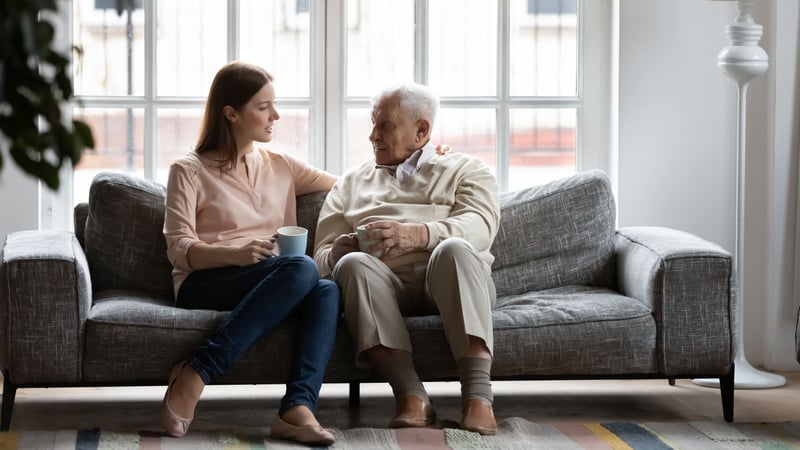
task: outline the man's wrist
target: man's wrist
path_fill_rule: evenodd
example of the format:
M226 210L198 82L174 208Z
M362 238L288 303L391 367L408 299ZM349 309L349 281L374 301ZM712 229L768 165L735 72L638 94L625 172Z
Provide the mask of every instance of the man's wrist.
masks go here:
M330 269L333 270L335 263L333 259L333 253L332 248L328 253L326 260L327 263Z
M429 239L428 227L424 224L417 224L417 241L421 249L425 249L428 247Z

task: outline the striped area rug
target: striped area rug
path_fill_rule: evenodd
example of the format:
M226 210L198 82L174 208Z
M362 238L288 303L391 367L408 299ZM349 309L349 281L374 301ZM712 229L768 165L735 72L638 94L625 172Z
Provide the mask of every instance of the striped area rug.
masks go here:
M539 424L516 417L499 422L497 436L486 437L454 428L382 429L363 428L336 430L337 441L330 449L380 450L385 449L411 450L424 449L436 450L487 449L695 449L699 450L722 449L800 449L800 422L774 423L729 423L711 422L674 423L640 423L624 422L579 424L573 423ZM270 439L267 428L220 431L192 431L183 438L175 439L157 433L103 430L0 432L0 450L30 449L35 450L90 450L109 449L118 450L238 450L308 448Z

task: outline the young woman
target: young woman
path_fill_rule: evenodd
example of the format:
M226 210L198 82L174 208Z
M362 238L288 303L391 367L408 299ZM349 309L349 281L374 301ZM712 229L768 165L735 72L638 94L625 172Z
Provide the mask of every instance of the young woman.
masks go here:
M333 347L339 313L339 290L333 282L320 279L316 264L308 256L276 256L273 237L280 226L296 224L295 196L330 189L336 180L335 176L314 168L286 154L271 152L257 143L271 142L274 122L281 118L275 108L275 94L272 75L260 67L236 61L224 65L216 75L210 89L199 139L195 149L171 164L167 188L164 232L172 265L177 307L231 311L226 319L188 359L177 364L171 372L161 410L162 425L171 436L186 435L204 386L226 370L233 361L259 338L270 332L291 315L303 326L296 331L290 374L277 416L271 427L271 437L304 443L328 445L334 442L334 434L320 425L314 415L324 373Z

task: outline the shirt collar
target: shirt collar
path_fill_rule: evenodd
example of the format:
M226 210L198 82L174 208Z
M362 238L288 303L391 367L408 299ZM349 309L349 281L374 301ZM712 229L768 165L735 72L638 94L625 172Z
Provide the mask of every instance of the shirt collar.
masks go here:
M425 163L434 155L435 151L434 147L429 140L422 148L417 150L402 163L397 166L396 176L401 185L405 179L417 173L421 166Z

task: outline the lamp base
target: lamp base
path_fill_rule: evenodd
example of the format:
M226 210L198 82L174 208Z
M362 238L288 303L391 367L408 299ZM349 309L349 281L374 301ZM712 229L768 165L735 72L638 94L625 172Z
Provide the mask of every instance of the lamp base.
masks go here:
M734 380L734 389L764 389L780 387L786 384L786 380L783 376L758 370L750 365L745 358L734 360L735 367ZM692 379L691 381L697 385L705 387L719 387L719 379L712 378L706 379Z

